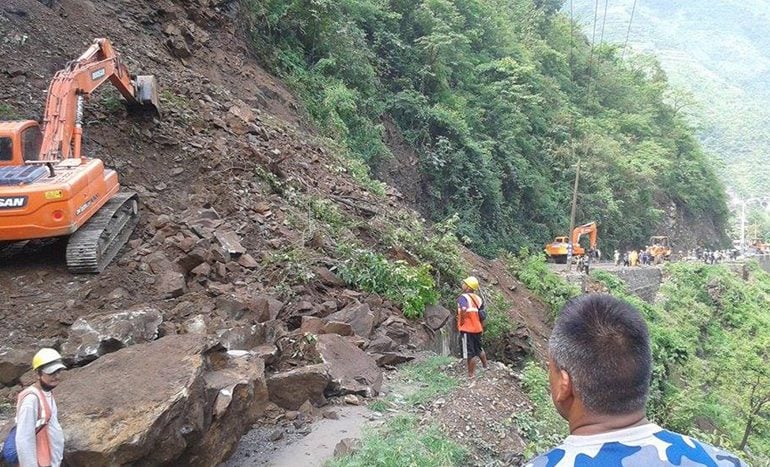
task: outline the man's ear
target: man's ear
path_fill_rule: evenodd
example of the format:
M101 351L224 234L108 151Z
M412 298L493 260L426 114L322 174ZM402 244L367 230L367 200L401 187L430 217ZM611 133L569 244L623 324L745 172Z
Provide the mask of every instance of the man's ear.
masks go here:
M570 375L564 370L558 367L552 359L548 359L549 380L552 397L555 403L560 403L572 397L572 383Z
M571 377L564 369L555 369L558 373L558 377L555 382L554 395L554 400L558 402L563 402L573 397L573 387Z

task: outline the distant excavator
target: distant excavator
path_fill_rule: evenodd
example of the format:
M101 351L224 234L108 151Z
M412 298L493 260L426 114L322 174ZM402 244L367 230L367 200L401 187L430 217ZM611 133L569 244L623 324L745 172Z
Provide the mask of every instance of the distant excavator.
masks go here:
M580 238L584 235L589 235L589 249L595 251L597 247L598 235L597 226L595 222L591 222L577 227L572 232L573 257L580 257L585 255L586 251L580 244ZM549 260L561 264L566 264L568 255L568 250L569 238L565 236L560 236L555 238L553 242L546 244L544 250Z
M84 100L108 79L119 90L129 108L159 115L157 85L154 76L132 76L108 40L101 38L95 40L88 50L57 73L49 86L42 128L36 121L0 121L0 244L35 239L69 236L66 252L66 260L69 270L76 273L99 273L106 267L129 238L138 221L138 198L135 192L121 191L116 171L105 168L102 160L87 157L81 154Z
M652 256L654 264L660 264L664 261L668 261L671 259L672 251L668 236L651 236L646 250L648 254Z

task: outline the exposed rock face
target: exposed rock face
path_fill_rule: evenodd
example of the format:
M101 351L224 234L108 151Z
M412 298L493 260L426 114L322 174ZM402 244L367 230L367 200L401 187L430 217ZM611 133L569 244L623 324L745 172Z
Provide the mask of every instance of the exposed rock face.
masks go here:
M268 400L268 393L264 375L264 361L252 353L238 352L229 352L225 354L218 354L216 359L212 358L212 370L204 375L204 379L207 403L213 400L211 423L200 442L193 446L182 456L177 465L193 465L204 466L215 465L231 455L242 436L263 413Z
M218 346L213 348L204 337L193 335L172 335L147 344L135 345L105 356L87 366L69 371L57 390L59 417L66 434L65 462L71 465L104 466L135 465L215 465L228 456L241 436L256 419L263 409L267 399L262 360L250 353L226 353Z
M428 305L425 310L423 317L426 325L431 329L435 331L438 330L445 325L451 316L450 311L439 305Z
M28 351L5 348L0 348L0 386L12 386L17 383L20 377L27 371L31 369L31 363L34 355L34 351Z
M316 405L322 405L326 403L324 392L331 381L328 365L316 364L303 367L270 376L267 380L270 401L288 410L298 410L304 402L309 401Z
M158 337L158 329L162 321L162 316L157 309L147 307L117 313L85 317L77 319L70 328L68 340L62 345L62 353L64 358L70 362L77 365L86 363L108 353L114 352L126 346L153 341Z
M328 365L332 382L326 393L337 395L353 393L363 395L368 397L375 396L381 388L383 376L374 359L344 338L336 334L324 334L318 336L317 349L324 363Z
M265 330L263 325L260 324L256 325L244 325L232 328L221 332L219 337L222 344L229 350L249 350L259 346L265 343Z
M350 324L356 335L366 338L370 336L377 319L369 304L363 303L356 303L345 308L326 317L324 322L337 322Z

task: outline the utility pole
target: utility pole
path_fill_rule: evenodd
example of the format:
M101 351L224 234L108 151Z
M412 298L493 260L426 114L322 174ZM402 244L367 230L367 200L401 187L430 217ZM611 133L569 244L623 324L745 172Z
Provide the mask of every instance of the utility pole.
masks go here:
M745 227L746 217L745 212L746 204L747 200L742 200L741 207L741 237L740 248L741 256L745 256Z
M575 181L573 191L572 203L570 221L570 225L568 233L568 238L569 240L567 248L567 272L571 271L572 258L574 249L573 240L573 231L575 227L576 206L580 171L581 159L578 158Z
M770 197L765 196L763 197L755 197L741 200L741 232L740 251L742 256L745 256L746 250L745 234L746 214L746 205L755 202L759 202L765 208Z

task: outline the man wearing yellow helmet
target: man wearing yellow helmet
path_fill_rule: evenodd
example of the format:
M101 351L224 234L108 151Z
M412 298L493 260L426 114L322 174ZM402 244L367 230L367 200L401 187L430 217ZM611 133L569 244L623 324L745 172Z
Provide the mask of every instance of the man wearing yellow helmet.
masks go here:
M64 439L63 432L58 420L58 410L52 391L59 383L62 370L66 369L61 356L55 349L43 348L33 358L32 366L37 374L37 382L23 390L18 396L17 403L15 437L19 467L31 467L46 466L57 467L61 465L64 449Z
M480 359L484 368L488 367L487 357L482 347L483 321L485 305L482 298L475 293L479 290L479 282L476 277L471 276L463 280L462 285L463 292L457 300L458 306L457 319L458 329L460 333L463 358L466 359L469 378L473 379L475 375L476 357Z

